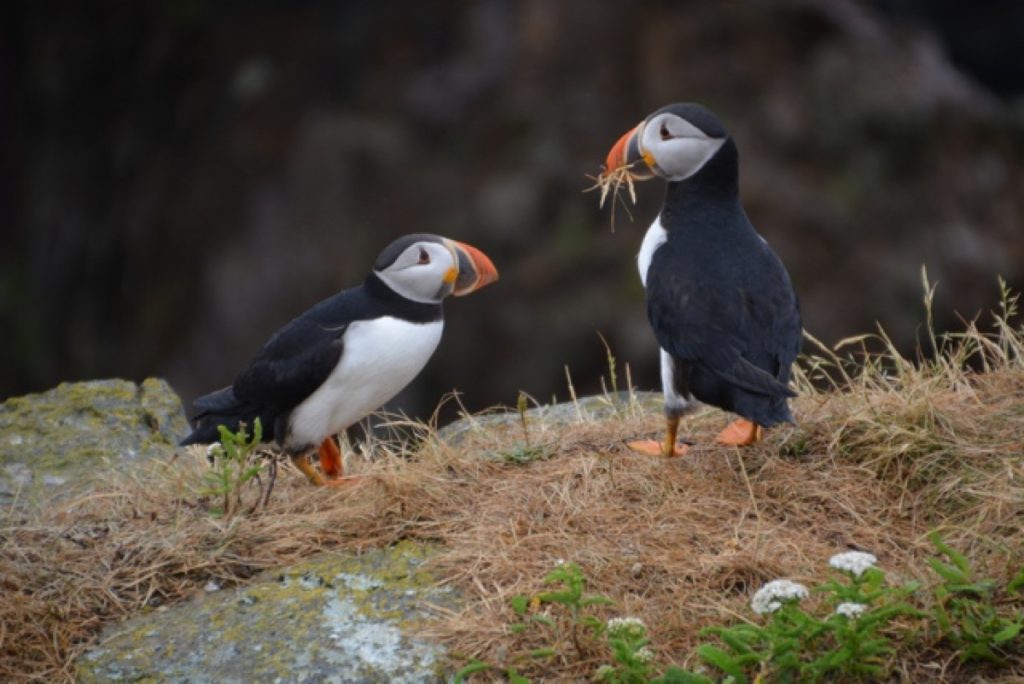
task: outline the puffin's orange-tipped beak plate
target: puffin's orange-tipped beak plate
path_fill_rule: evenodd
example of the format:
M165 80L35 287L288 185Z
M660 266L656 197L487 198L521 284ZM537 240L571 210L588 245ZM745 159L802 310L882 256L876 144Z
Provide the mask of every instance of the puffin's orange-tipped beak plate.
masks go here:
M625 165L625 155L631 139L637 130L634 128L622 135L609 151L605 164L606 172L612 172L620 167Z
M639 146L640 137L644 126L643 121L618 139L609 152L605 164L604 176L611 176L624 167L629 170L629 175L638 180L650 177L651 173L649 165L637 163L648 161L641 152Z
M451 244L458 258L458 275L455 281L453 292L453 296L464 296L498 280L499 274L492 261L482 251L468 244L452 240Z

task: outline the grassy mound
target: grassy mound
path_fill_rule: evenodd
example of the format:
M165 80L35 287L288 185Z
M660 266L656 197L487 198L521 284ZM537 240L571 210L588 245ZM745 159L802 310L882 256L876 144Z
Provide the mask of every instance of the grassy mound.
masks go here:
M657 662L693 668L701 627L755 620L748 607L752 593L769 580L786 577L812 586L821 582L830 555L852 549L871 551L892 581L919 580L926 589L938 582L926 559L936 554L926 535L934 530L969 559L975 571L1005 585L1024 565L1024 333L1014 325L1014 300L1007 295L990 334L970 324L964 333L926 341L932 359L911 361L896 353L883 335L848 340L839 350L823 350L802 360L795 411L799 425L771 430L765 442L742 452L711 443L727 419L721 412L706 409L687 419L683 430L697 443L684 458L668 460L636 456L624 447L625 440L659 435L663 419L635 403L622 405L612 417L566 425L526 424L529 445L521 429L495 427L469 431L454 446L419 424L417 448L405 452L394 444L377 444L375 460L352 464L365 478L343 489L313 489L291 471L282 473L265 509L223 517L212 516L215 498L201 493L208 465L202 452L190 451L140 473L101 472L87 494L37 510L10 509L0 519L0 678L6 681L74 679L74 660L106 624L190 597L211 580L227 586L325 551L367 549L408 539L432 541L443 548L430 570L461 591L466 607L457 613L439 612L430 632L449 646L458 664L474 659L536 679L590 678L611 657L600 641L531 658L531 651L549 646L568 618L551 612L552 631L509 629L520 620L512 597L537 595L547 588L542 579L562 560L580 566L590 591L612 601L589 609L601 620L627 614L644 620ZM909 620L885 665L896 679L919 682L1024 677L1024 655L1019 638L998 665L961 663L955 646ZM1020 615L1020 598L997 609Z

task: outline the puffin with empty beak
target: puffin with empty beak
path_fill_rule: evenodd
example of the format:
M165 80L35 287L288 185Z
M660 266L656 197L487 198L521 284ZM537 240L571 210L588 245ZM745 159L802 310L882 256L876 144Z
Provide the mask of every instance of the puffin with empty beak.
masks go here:
M182 445L217 442L220 424L235 432L243 422L251 426L257 418L261 421L264 441L275 440L314 485L344 483L342 458L334 436L382 406L417 376L440 343L443 327L442 301L449 295L464 296L496 281L499 274L490 259L475 247L432 234L413 234L397 239L384 249L361 286L347 289L319 303L274 333L230 386L198 398L194 403L198 411L191 420L193 432L182 441ZM308 455L318 448L323 475L309 463Z

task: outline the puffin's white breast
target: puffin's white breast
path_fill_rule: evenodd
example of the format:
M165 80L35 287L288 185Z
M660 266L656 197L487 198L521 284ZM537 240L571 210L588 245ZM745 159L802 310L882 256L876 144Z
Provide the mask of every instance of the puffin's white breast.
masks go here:
M289 428L285 446L298 448L318 445L328 436L336 434L376 410L393 397L419 374L437 347L443 331L443 321L413 323L390 316L351 323L344 334L344 348L339 362L325 382L311 395L293 410L289 418Z
M667 232L661 223L659 215L655 220L646 233L641 246L637 259L640 276L642 282L646 286L647 273L651 263L654 254L659 247L667 241Z

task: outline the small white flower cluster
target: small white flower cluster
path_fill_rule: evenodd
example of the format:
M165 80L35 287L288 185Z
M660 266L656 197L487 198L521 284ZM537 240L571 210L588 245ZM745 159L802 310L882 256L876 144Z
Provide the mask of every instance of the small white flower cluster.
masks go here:
M634 655L640 661L644 663L651 662L654 658L654 654L648 647L642 647L636 651Z
M763 615L772 613L779 609L785 601L803 599L809 595L808 589L803 585L786 579L777 579L768 583L756 592L751 602L751 607L755 613Z
M610 636L623 638L621 637L643 638L647 633L645 624L638 618L634 617L610 618L606 626Z
M836 608L835 613L846 617L850 619L854 619L863 613L868 607L867 605L854 602L846 602L839 604Z
M850 551L837 554L831 557L829 564L833 568L850 573L857 578L867 570L875 566L877 559L873 554L865 552L855 551Z
M601 666L596 670L595 675L596 681L619 681L616 667L607 664ZM640 663L648 663L654 660L654 654L648 647L642 647L633 654ZM626 620L634 620L634 626L638 623L642 629L644 624L634 618L626 618Z

